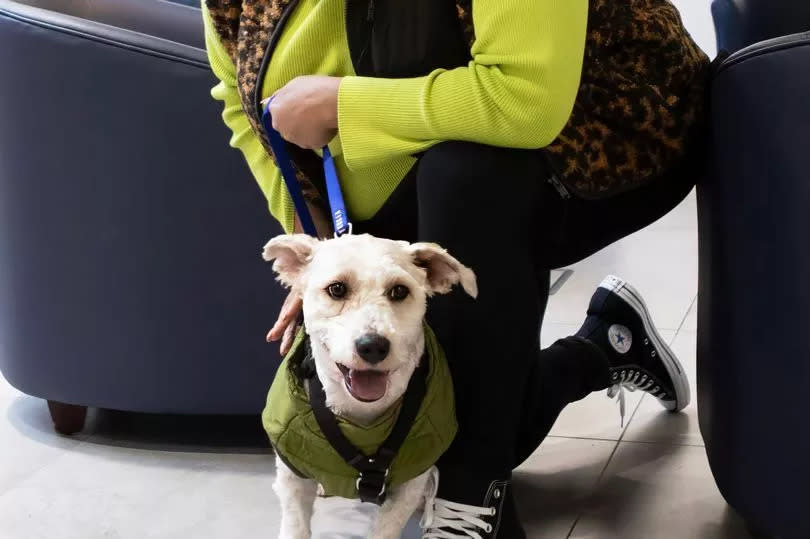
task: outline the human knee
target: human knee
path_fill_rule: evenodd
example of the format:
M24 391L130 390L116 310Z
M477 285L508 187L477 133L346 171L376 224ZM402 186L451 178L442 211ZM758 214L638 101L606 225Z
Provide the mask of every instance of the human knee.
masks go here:
M499 199L505 200L529 196L537 186L541 170L541 163L536 151L503 148L461 141L449 141L438 144L425 152L420 161L418 173L418 186L421 194L429 193L432 198L447 201L456 199L462 194L465 201L472 202L478 199L486 201L488 205L496 204Z

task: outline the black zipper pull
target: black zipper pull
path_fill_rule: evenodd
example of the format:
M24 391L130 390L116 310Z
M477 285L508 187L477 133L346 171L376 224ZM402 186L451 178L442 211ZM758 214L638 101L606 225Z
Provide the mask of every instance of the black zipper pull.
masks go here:
M374 21L375 9L375 0L368 0L367 18L367 22L372 22Z

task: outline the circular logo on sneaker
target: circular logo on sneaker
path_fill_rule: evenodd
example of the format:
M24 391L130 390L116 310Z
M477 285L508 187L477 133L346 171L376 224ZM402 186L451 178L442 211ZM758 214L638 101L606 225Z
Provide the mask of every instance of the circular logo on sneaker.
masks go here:
M608 339L612 347L620 354L625 354L630 350L632 343L632 333L626 326L615 324L608 328Z

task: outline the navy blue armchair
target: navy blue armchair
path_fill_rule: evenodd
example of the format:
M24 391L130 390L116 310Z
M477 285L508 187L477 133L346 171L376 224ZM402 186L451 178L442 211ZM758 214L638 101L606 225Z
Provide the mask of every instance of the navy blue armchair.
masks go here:
M722 495L759 536L787 539L810 538L810 401L805 393L810 384L810 305L808 232L810 228L810 103L810 1L718 0L714 5L719 49L734 53L718 64L712 87L711 169L698 186L700 268L698 311L698 412L710 465Z
M264 336L285 295L260 257L262 244L280 232L240 154L228 147L229 133L220 120L221 108L209 95L215 81L207 64L199 9L157 0L0 0L0 267L0 369L10 383L26 393L49 400L57 428L66 433L81 428L85 406L144 412L199 414L259 414L279 360L277 350L264 342Z

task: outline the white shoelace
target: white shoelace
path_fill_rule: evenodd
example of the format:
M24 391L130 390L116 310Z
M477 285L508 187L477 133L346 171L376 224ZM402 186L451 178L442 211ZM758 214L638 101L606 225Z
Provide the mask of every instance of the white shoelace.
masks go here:
M426 499L425 509L421 524L424 531L423 539L458 539L462 538L483 539L480 532L490 533L493 527L480 517L495 515L495 508L467 505L436 498L436 493L438 486L438 472L434 470L432 479L433 483L432 493Z
M655 384L654 380L641 372L632 370L628 373L622 370L620 379L615 380L613 385L608 388L607 396L610 398L618 397L621 420L621 427L624 428L624 421L626 413L626 397L625 390L632 392L638 390L647 391ZM657 392L657 387L652 391Z

